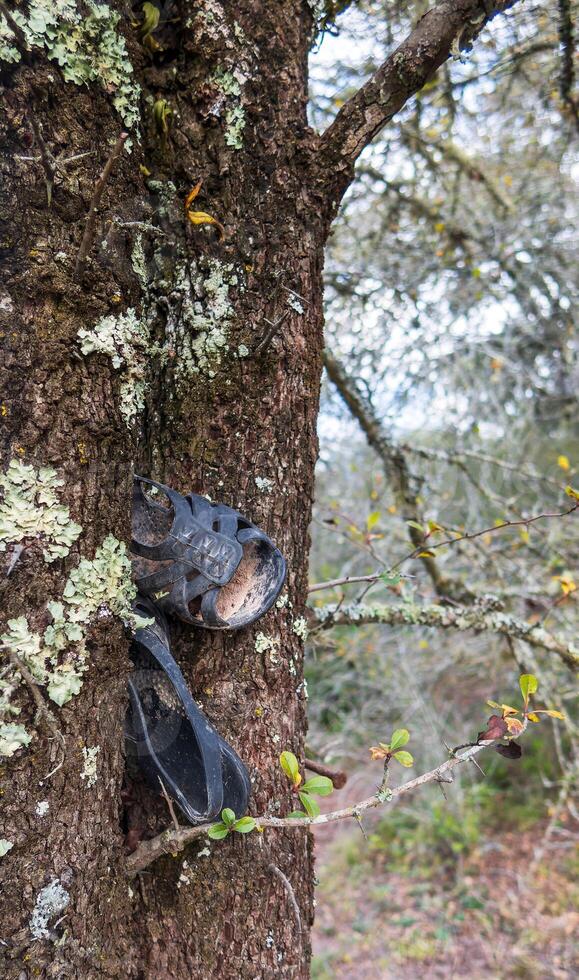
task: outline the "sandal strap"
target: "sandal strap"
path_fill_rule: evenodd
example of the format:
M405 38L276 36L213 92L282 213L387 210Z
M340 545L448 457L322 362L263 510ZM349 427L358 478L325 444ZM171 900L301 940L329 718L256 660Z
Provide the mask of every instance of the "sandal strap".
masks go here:
M179 667L170 652L164 618L155 606L149 600L139 597L134 606L135 611L144 616L156 618L154 623L138 629L135 634L135 641L143 646L157 662L179 696L184 711L196 739L205 775L207 802L205 811L197 813L193 812L189 803L183 796L177 784L167 776L173 794L193 822L201 823L212 819L220 813L223 805L222 740L192 697ZM130 681L129 690L132 704L140 720L142 728L146 732L146 719L137 689Z
M138 556L158 561L176 561L199 573L211 584L221 586L228 583L237 569L243 554L242 544L233 536L214 529L213 524L217 521L220 527L230 525L218 504L216 508L204 498L192 494L187 499L169 487L152 480L135 475L134 485L139 487L134 497L134 505L141 510L150 506L139 484L143 483L158 489L166 495L173 508L173 522L170 530L164 540L152 545L141 541L133 534L131 549ZM160 505L152 504L158 510ZM163 584L167 584L166 579L162 579Z

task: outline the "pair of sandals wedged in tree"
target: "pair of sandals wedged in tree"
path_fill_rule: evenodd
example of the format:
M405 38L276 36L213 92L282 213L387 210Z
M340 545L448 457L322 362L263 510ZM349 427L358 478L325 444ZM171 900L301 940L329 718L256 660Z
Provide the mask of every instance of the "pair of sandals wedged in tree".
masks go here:
M227 806L239 817L246 813L251 787L248 771L232 747L221 737L194 701L179 667L171 653L168 617L173 616L196 627L215 630L235 630L253 623L270 609L283 587L287 567L282 554L265 533L232 508L191 493L185 497L167 486L135 475L133 496L132 561L138 594L133 610L150 624L136 630L130 652L135 667L129 678L129 711L127 719L127 745L154 789L159 792L161 783L167 795L175 801L189 822L196 824L214 820Z

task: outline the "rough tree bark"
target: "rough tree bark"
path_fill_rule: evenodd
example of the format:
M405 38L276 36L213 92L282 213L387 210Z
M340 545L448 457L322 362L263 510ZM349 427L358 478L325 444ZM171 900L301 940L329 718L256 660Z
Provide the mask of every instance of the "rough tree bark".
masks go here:
M70 574L82 557L92 561L108 535L128 542L132 471L232 503L269 531L288 558L287 603L253 628L231 637L178 630L176 648L181 666L205 711L246 761L253 779L252 813L285 813L293 806L276 758L284 747L301 755L306 725L302 634L322 346L322 262L327 232L361 149L447 56L453 42L469 42L493 13L511 4L440 3L320 139L306 125L307 55L313 32L312 11L298 0L208 0L168 3L152 33L142 27L141 5L31 0L0 5L2 221L2 473L12 460L35 469L50 466L65 483L55 493L83 530L53 563L43 561L43 541L30 532L8 536L1 584L5 667L2 679L20 677L13 657L20 649L5 623L26 616L31 633L44 634ZM14 718L32 734L32 742L2 758L3 809L0 833L11 847L0 861L3 883L2 976L97 977L306 978L313 907L312 845L307 830L248 834L165 858L131 881L125 874L126 841L158 832L170 822L165 803L124 773L123 738L129 638L105 601L84 626L88 662L81 689L60 708L22 680L12 695ZM125 127L134 145L113 158L100 201L94 195L98 177ZM188 210L208 213L225 227L188 220L183 201L200 179L204 185ZM275 866L291 881L300 911L299 923L292 898ZM37 707L39 693L52 712L52 721ZM95 204L94 236L86 219Z

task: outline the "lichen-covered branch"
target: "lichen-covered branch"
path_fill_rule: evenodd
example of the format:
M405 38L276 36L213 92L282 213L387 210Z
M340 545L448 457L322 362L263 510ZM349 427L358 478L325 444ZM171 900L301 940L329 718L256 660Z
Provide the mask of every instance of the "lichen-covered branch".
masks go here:
M329 377L353 416L358 421L371 447L380 458L393 493L397 508L404 520L422 524L423 517L418 497L418 488L414 488L412 479L404 453L398 445L391 440L368 400L364 398L341 364L327 349L324 354L324 364ZM448 577L443 574L433 558L424 555L421 560L438 595L460 602L471 602L474 596L463 582ZM421 548L424 540L418 529L407 524L409 537L416 548Z
M460 754L454 752L449 759L434 769L420 775L400 786L372 796L345 808L320 815L314 818L302 817L298 818L262 817L255 818L258 829L273 828L287 830L314 827L347 819L358 819L362 813L376 808L432 782L452 782L452 769L472 759L494 742L483 742L469 747ZM131 875L143 870L164 854L176 854L196 838L205 836L212 824L204 824L197 826L183 828L178 831L169 829L152 839L141 843L127 859L127 870Z
M326 629L336 626L378 624L393 626L421 626L462 631L491 632L517 639L556 655L570 668L576 670L579 666L579 647L547 631L539 624L532 624L499 610L489 609L477 604L467 607L433 605L421 606L410 603L399 605L365 605L357 603L346 605L329 604L320 608L312 608L309 612L320 627Z
M558 0L559 14L559 35L561 55L561 65L559 83L559 89L562 100L569 108L578 126L579 126L579 109L573 94L573 90L575 78L574 57L575 50L574 41L574 28L570 4L569 0Z
M489 20L514 5L517 0L504 0L492 3L479 0L441 0L421 18L412 32L387 59L363 87L345 103L322 138L321 153L331 172L349 171L363 150L384 126L425 83L452 53L458 54L468 48Z

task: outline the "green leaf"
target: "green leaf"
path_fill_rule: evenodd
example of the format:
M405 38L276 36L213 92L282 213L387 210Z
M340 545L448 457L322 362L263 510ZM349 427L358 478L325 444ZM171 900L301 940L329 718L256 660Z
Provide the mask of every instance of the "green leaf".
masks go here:
M409 752L405 751L401 751L394 753L393 758L398 762L405 767L409 767L413 766L414 762L413 756Z
M423 535L425 534L425 530L423 526L419 523L415 521L411 520L406 521L406 522L408 526L417 530Z
M321 797L330 795L333 791L334 787L331 779L322 775L317 775L309 779L304 783L302 788L304 792L313 793Z
M299 765L296 757L291 751L283 751L280 756L279 759L282 769L294 786L298 786L301 781L301 775L299 771Z
M233 830L243 834L248 833L254 830L256 826L256 822L254 818L249 816L245 816L235 821L233 826Z
M393 752L401 748L408 743L410 736L408 730L404 729L399 729L394 731L391 739L390 750Z
M311 818L316 818L320 813L320 807L310 794L301 790L298 795L301 802L307 814Z
M160 10L150 2L145 2L142 6L142 10L144 18L140 28L141 34L144 38L153 33L153 31L157 28L160 17Z
M380 511L374 511L367 517L367 530L370 531L377 525L380 519L381 515Z
M236 818L234 811L226 807L221 814L222 820L226 827L230 828L234 823Z
M537 678L531 674L524 674L520 676L519 680L521 692L525 703L527 703L530 695L536 693L538 686Z
M208 829L207 833L208 837L215 840L219 840L225 838L229 833L229 829L224 823L220 822L215 824L214 824Z
M287 815L287 819L302 818L307 817L307 815L304 811L298 810L296 810Z
M401 574L396 572L384 572L380 577L380 579L384 585L389 586L395 586L399 584L401 580Z

